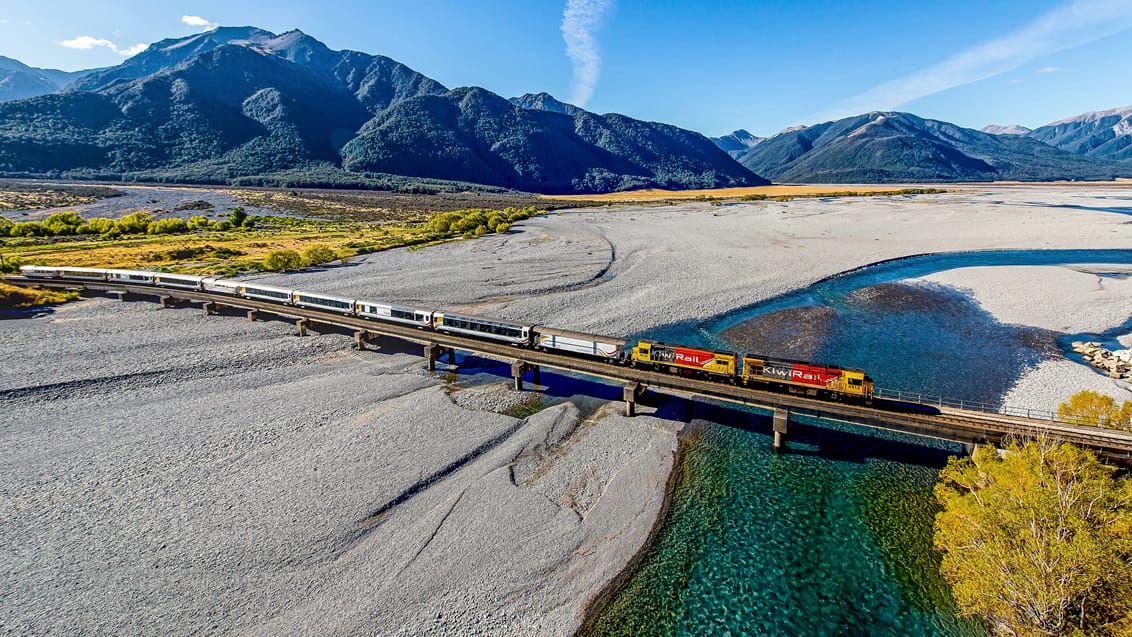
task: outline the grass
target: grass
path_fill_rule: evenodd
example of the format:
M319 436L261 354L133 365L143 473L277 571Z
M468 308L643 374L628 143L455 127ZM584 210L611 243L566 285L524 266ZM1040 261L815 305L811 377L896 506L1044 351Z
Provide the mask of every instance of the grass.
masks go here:
M6 310L21 309L50 304L59 304L78 298L78 293L73 291L45 290L26 288L0 283L0 310Z
M525 419L545 409L547 404L543 396L540 394L532 397L524 402L506 409L501 413L508 416L519 419Z
M89 236L0 238L0 248L7 259L49 266L116 267L132 269L159 269L196 274L230 275L245 271L260 270L268 253L280 250L294 250L300 253L313 246L322 245L334 251L339 258L347 258L360 254L433 241L435 237L420 224L378 225L355 222L335 222L316 220L299 220L269 217L257 219L257 228L219 231L211 229L176 235L128 235L111 239Z
M660 202L696 200L716 201L721 200L762 200L766 199L783 200L804 197L812 198L821 197L867 196L942 193L948 191L931 188L918 188L894 189L890 186L853 186L852 190L844 189L839 190L828 185L772 185L768 186L678 191L656 189L589 195L570 195L554 196L558 199L573 202L633 203L646 202Z

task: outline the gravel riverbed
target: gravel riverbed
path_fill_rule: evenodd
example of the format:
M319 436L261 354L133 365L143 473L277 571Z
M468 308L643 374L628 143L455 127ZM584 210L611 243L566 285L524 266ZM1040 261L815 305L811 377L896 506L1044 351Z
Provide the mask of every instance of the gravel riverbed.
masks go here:
M495 384L453 387L447 367L428 375L416 350L382 339L371 351L353 352L348 335L326 334L298 338L284 322L248 322L239 316L205 317L199 309L93 299L61 307L47 315L4 321L0 342L7 363L0 367L0 463L0 537L10 556L2 577L1 632L20 634L417 634L566 635L574 633L590 602L642 547L660 513L682 423L650 415L624 419L617 403L563 395L523 420L495 413L527 404L531 397ZM927 196L586 210L528 220L505 234L413 251L389 251L309 272L256 277L265 282L359 297L416 303L619 335L666 323L718 315L866 263L918 253L986 248L1123 248L1132 233L1124 215L1082 209L1111 194L1105 187L977 189Z

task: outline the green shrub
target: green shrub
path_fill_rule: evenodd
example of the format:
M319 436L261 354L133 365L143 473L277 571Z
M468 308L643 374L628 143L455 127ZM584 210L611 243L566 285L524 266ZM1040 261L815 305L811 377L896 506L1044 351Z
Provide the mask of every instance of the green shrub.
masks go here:
M188 231L187 223L183 219L177 218L169 218L151 222L147 228L147 234L174 234L183 233Z
M495 232L501 234L506 233L510 228L512 224L506 223L501 223L495 227Z
M302 264L302 258L299 253L293 250L278 250L270 252L264 260L263 265L263 269L271 271L282 271L301 268Z
M88 220L76 229L76 234L94 234L105 235L118 228L118 223L112 219L100 218L93 218Z
M15 223L9 219L4 217L0 217L0 236L7 236L10 232Z
M0 273L13 273L18 271L20 266L23 264L22 260L17 257L5 257L0 254Z
M224 220L218 222L214 224L213 228L218 231L226 231L231 229L234 225L228 220Z
M315 244L305 249L302 255L302 262L304 266L315 266L333 261L338 258L336 252L325 245L319 244Z
M16 223L9 229L9 235L13 237L44 236L45 232L41 222L22 222Z
M67 211L53 214L48 217L42 222L43 228L45 233L51 235L68 235L75 234L77 228L85 223L83 218L75 212Z
M240 226L246 220L247 216L245 209L242 206L234 208L231 214L230 219L232 226Z
M198 215L190 217L187 223L187 229L191 231L199 229L207 229L212 226L212 222L207 217Z
M489 233L489 230L486 225L480 225L475 228L473 235L476 237L480 237L485 235Z
M123 217L118 221L118 228L124 234L142 234L148 231L149 224L154 220L150 213L139 211Z

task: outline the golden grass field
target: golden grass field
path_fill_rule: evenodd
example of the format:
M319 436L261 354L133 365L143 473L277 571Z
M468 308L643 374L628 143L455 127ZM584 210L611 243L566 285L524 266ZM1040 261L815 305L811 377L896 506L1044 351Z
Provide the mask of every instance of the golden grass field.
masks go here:
M421 243L427 235L419 226L374 226L369 224L325 223L305 223L293 228L272 228L249 230L209 231L180 235L126 236L113 240L90 238L4 246L4 256L24 262L52 266L107 267L134 269L170 268L180 272L199 274L232 274L256 268L270 252L281 250L293 250L300 253L313 245L327 246L340 257L347 258L358 254Z
M653 189L592 195L555 195L551 198L569 201L591 201L613 203L652 202L674 200L737 199L755 196L772 197L808 197L862 195L899 192L910 189L888 185L865 186L853 185L772 185L768 186L676 191Z

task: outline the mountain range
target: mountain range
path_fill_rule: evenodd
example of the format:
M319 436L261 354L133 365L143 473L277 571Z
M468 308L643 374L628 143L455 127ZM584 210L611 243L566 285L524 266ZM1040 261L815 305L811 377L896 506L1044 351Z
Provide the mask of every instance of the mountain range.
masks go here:
M0 102L24 99L40 95L57 92L78 79L94 71L93 70L68 72L52 69L34 68L11 58L0 56Z
M279 35L252 27L224 27L186 38L164 40L115 67L82 73L60 91L0 104L0 175L127 178L205 183L272 183L273 177L312 185L355 185L388 175L471 183L545 193L594 192L644 187L693 188L758 185L768 182L744 168L700 134L664 124L645 122L619 115L596 115L545 96L518 105L479 87L451 89L391 59L352 51L334 51L298 30Z
M760 143L766 140L766 138L756 136L743 129L738 129L727 135L710 139L718 146L734 158L738 158Z
M1108 180L1132 176L1132 164L1115 161L1107 157L1081 154L1049 145L1039 139L1041 128L1027 135L987 133L902 112L872 112L865 114L807 127L796 127L770 137L740 155L739 161L752 170L777 182L811 183L935 182L1016 180L1024 181L1073 180ZM1066 123L1062 128L1068 132L1072 127Z
M1088 113L1049 124L1032 131L1029 136L1061 149L1093 157L1125 162L1132 160L1132 106L1105 111Z

